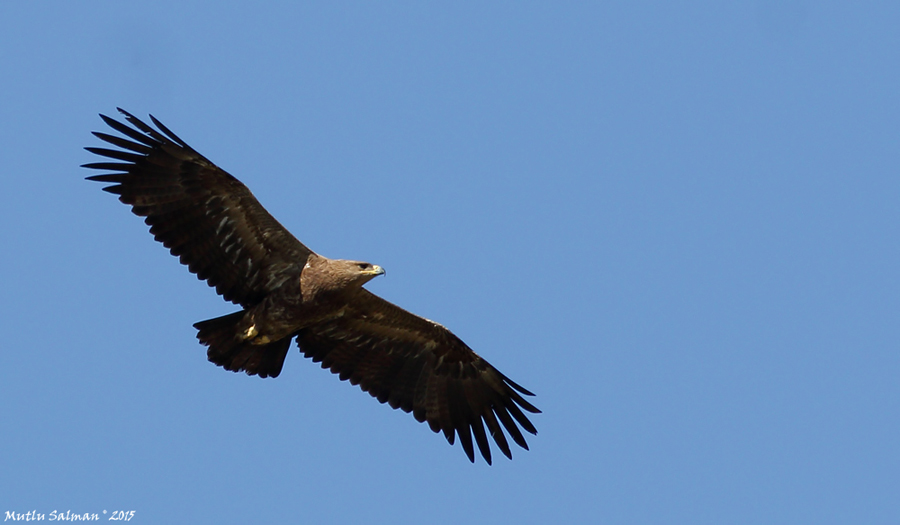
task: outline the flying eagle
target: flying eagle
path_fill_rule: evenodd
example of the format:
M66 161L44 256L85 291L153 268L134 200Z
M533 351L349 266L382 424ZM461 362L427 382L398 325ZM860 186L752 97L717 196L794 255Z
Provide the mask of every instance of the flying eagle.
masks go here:
M362 285L385 272L380 266L358 261L328 259L307 248L265 210L245 185L194 150L152 116L156 130L124 110L118 109L133 127L101 114L102 121L127 138L94 131L94 136L121 149L86 147L89 152L117 161L84 164L85 168L114 172L86 178L110 184L102 189L116 195L150 226L150 233L227 301L240 305L243 310L194 324L199 341L208 347L208 360L227 370L272 378L279 376L291 342L295 337L302 354L392 407L412 414L418 422L427 422L434 433L442 432L452 446L457 436L470 461L474 462L473 438L486 462L491 464L491 451L484 425L503 454L511 459L510 447L500 425L521 448L529 449L519 427L535 435L536 429L523 412L541 412L522 397L534 395L501 373L442 325L413 314L369 292Z

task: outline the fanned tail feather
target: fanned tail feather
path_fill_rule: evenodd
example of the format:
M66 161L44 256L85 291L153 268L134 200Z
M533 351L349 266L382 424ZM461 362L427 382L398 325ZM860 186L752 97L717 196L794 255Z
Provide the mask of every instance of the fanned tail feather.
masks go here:
M197 337L203 345L208 346L208 361L233 372L244 371L249 375L258 375L263 378L270 377L275 378L280 374L292 337L288 337L268 344L259 345L240 339L238 326L244 317L245 311L240 311L224 316L199 322L193 325L198 331Z

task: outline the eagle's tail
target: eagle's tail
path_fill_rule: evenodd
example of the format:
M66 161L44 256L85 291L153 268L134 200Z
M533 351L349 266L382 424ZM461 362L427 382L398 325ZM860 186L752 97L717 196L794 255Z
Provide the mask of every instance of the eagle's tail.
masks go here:
M240 337L239 324L244 319L245 311L239 311L224 316L195 323L193 326L198 329L197 337L203 345L208 346L208 360L231 371L244 371L249 375L258 375L263 378L276 377L280 374L292 337L288 337L268 344L254 344Z

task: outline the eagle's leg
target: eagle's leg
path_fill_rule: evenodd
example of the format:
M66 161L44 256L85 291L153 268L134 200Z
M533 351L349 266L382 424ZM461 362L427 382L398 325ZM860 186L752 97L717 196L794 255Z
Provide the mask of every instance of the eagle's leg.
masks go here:
M268 336L264 335L260 335L255 330L255 324L253 328L255 333L257 333L253 338L248 341L254 345L266 345L272 342Z
M241 331L238 335L239 339L254 345L265 345L271 343L272 341L269 336L260 333L255 320L255 317L252 313L245 316L240 325L245 325L249 323L249 326Z
M242 333L242 339L245 340L256 338L255 337L259 334L255 324L253 324Z

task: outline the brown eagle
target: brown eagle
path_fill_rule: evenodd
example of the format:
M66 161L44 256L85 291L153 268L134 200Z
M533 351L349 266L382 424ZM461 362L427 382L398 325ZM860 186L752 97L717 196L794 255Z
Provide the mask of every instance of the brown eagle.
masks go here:
M157 130L120 108L130 126L101 114L104 122L127 138L94 131L94 136L121 149L85 148L90 152L116 161L86 164L82 167L114 172L87 177L91 180L112 184L102 189L116 195L150 226L150 233L195 274L226 299L243 307L238 312L194 324L199 341L208 347L208 360L228 370L271 378L278 377L293 337L304 355L395 409L400 408L444 435L452 446L457 436L470 461L474 462L473 438L488 465L492 461L485 426L504 456L513 457L501 425L517 445L529 449L517 424L533 435L537 431L522 411L541 412L521 396L534 395L498 371L442 325L413 314L367 291L362 285L385 271L367 262L329 259L311 251L271 216L241 182L209 161L151 116Z

